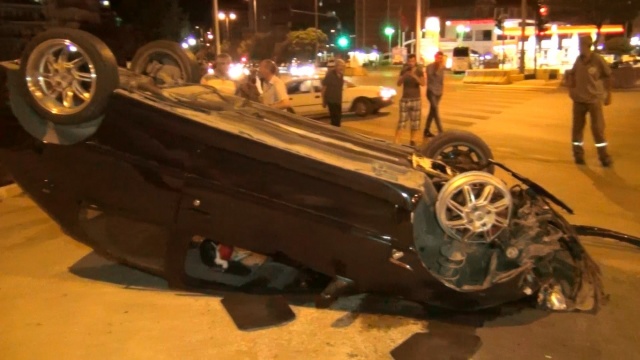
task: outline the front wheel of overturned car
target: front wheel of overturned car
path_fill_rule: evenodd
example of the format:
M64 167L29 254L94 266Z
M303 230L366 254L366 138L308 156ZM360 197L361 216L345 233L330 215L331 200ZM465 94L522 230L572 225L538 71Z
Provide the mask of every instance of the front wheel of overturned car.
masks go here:
M58 125L75 125L94 120L103 115L110 96L118 86L119 80L117 64L114 56L106 44L96 37L82 30L57 28L48 30L34 37L26 47L20 65L20 72L26 89L17 89L19 96L24 96L28 104L44 119Z
M426 157L441 161L457 171L461 172L474 171L484 171L493 174L495 171L494 165L489 162L493 155L489 147L481 138L474 134L469 132L457 130L452 130L443 132L432 138L424 145L420 152Z

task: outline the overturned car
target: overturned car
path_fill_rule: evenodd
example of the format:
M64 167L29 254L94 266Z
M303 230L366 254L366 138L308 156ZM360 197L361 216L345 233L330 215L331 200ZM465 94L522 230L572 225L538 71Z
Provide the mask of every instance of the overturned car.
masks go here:
M192 289L216 287L218 283L246 287L266 263L280 263L299 273L281 287L300 287L319 276L329 280L322 294L327 300L348 292L380 293L443 307L470 310L494 306L530 296L540 307L558 310L597 310L603 294L598 267L580 244L577 232L551 204L567 207L535 183L517 174L511 186L491 174L496 166L505 166L493 161L489 148L476 136L462 132L443 133L418 150L381 141L221 93L214 88L190 83L188 59L162 48L156 53L169 55L168 65L182 70L184 78L159 84L158 79L138 71L118 68L108 48L98 39L79 30L54 29L34 37L21 60L2 63L7 72L12 116L1 119L10 131L2 142L0 158L20 186L71 236L119 262L165 278L171 287Z

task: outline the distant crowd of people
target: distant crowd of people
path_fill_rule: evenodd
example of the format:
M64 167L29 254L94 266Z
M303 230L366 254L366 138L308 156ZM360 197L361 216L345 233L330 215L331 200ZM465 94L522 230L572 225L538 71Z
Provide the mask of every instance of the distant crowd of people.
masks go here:
M572 146L575 163L580 165L584 164L583 134L586 123L586 114L590 115L592 132L601 164L607 168L613 161L607 150L608 144L604 135L605 124L602 106L611 104L611 70L603 58L591 50L593 43L590 36L584 36L580 38L580 54L571 70L567 72L567 83L573 104L572 131ZM435 136L431 129L434 122L438 134L444 132L439 111L439 105L443 95L444 85L444 53L436 52L434 61L424 68L417 63L416 55L411 54L400 72L396 85L403 88L399 106L399 114L394 142L399 144L402 130L410 126L410 144L416 146L423 139ZM213 85L222 90L277 109L290 110L291 105L285 84L278 76L278 66L271 60L262 60L257 70L252 72L242 80L236 83L228 74L232 59L228 54L219 54L216 59L216 66L213 74L203 76L201 83ZM337 59L322 81L322 106L328 108L332 126L341 127L345 61ZM424 130L420 135L422 97L420 89L426 85L426 98L429 104L429 109Z
M217 55L215 62L215 68L212 74L207 74L202 77L201 83L215 86L220 92L236 95L256 102L260 102L273 108L286 110L290 108L290 103L285 84L278 76L278 68L274 61L266 59L261 61L257 70L251 70L249 74L242 79L237 81L231 78L229 71L232 60L231 56L225 53Z
M230 76L229 71L232 60L230 54L222 53L215 58L215 68L212 74L204 74L200 83L214 86L223 93L231 94L245 98L255 102L259 102L273 108L292 112L290 99L284 81L278 77L278 67L274 61L267 59L260 62L257 70L251 69L248 75L237 81ZM340 127L342 114L342 94L344 86L344 71L347 64L341 59L336 59L322 82L322 101L323 107L328 108L332 125Z

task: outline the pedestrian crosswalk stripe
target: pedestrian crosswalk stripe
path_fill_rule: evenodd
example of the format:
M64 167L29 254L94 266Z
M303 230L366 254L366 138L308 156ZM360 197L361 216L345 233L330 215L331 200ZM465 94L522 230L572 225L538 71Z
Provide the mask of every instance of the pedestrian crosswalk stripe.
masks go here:
M486 120L490 118L490 116L484 115L480 115L469 113L453 112L441 111L441 116L445 117L448 116L453 116L467 118L479 120Z

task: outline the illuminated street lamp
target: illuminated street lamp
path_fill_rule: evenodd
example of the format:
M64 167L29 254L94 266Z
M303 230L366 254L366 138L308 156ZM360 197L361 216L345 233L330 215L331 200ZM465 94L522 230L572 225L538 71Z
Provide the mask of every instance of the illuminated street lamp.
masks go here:
M236 20L237 17L235 13L231 12L232 13L219 12L218 15L218 19L221 21L225 21L226 28L226 32L227 40L231 39L230 38L229 22L230 20L232 21Z
M389 53L391 53L391 38L395 31L393 27L389 26L386 26L384 30L385 35L387 35L389 44L388 46L389 50Z

